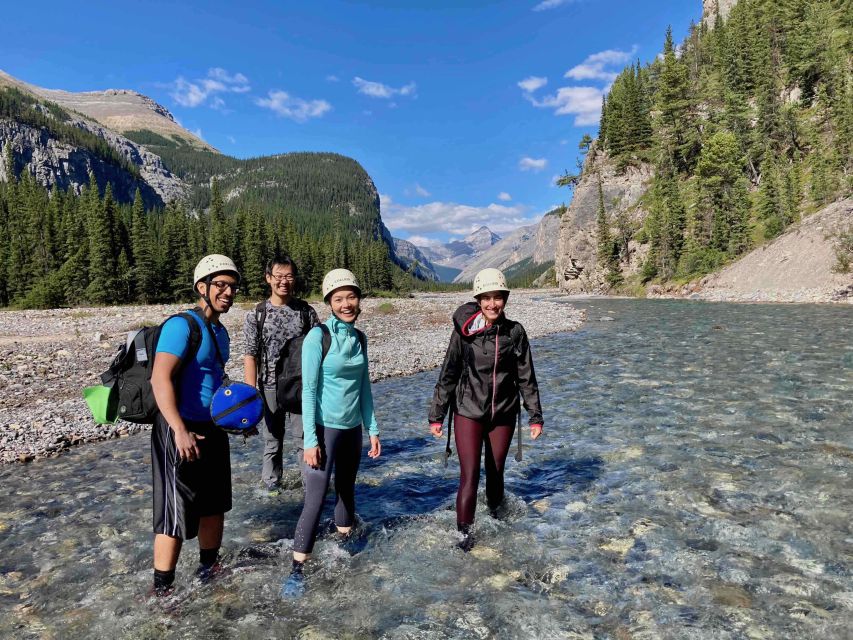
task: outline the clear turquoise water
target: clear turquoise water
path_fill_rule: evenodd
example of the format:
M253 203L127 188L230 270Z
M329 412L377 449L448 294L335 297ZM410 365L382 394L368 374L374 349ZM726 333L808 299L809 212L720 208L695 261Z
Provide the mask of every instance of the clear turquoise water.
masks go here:
M477 516L477 545L468 556L458 551L452 506L458 471L454 457L446 470L439 462L444 445L426 436L425 414L436 371L374 385L385 449L378 462L364 460L358 486L359 538L348 549L321 535L305 598L293 604L277 598L302 497L294 471L287 474L293 488L273 498L258 489L260 442L233 440L235 507L228 517L224 550L227 572L216 584L200 587L189 580L197 558L195 541L187 544L178 571L178 593L169 602L154 604L142 597L150 583L150 473L147 435L83 447L57 459L0 468L0 636L22 638L376 637L399 638L850 638L853 618L853 435L853 309L836 307L705 304L682 301L585 301L590 319L580 331L533 342L546 417L546 435L533 445L526 438L523 462L508 461L508 506L503 520L492 520L481 506Z

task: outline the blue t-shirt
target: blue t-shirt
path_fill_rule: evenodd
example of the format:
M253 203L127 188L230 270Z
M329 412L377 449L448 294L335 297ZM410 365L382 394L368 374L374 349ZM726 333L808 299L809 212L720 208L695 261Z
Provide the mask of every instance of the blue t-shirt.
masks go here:
M223 381L223 374L210 333L205 326L203 318L191 311L201 327L202 340L195 358L185 366L175 385L178 396L178 411L182 418L195 421L209 421L212 397ZM179 317L175 317L168 320L162 328L156 349L156 353L169 353L183 360L188 353L190 329L186 319ZM224 362L228 361L230 350L230 340L228 332L221 324L211 323Z

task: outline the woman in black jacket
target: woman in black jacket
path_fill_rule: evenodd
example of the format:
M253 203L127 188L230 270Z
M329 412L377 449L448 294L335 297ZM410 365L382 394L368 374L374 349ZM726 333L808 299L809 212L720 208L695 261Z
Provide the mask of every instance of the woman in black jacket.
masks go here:
M480 472L480 455L485 446L486 492L488 507L494 516L504 497L504 466L520 409L519 391L523 397L524 406L528 413L532 439L538 438L542 431L543 421L537 384L527 335L521 324L506 318L504 311L509 292L503 273L496 269L484 269L475 276L473 290L476 301L462 305L453 315L454 328L434 394L429 414L430 428L434 436L441 437L444 418L449 408L453 411L455 440L461 468L460 483L456 501L457 525L464 538L459 546L467 552L474 543L469 531L474 519Z

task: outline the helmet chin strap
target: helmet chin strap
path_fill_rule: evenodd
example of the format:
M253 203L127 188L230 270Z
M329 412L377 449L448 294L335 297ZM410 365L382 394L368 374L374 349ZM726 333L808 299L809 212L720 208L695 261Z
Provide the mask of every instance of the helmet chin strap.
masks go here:
M201 309L205 310L208 308L215 312L215 310L210 299L209 295L211 280L211 276L207 276L204 280L200 281L206 285L205 292L201 297L204 303L204 307Z

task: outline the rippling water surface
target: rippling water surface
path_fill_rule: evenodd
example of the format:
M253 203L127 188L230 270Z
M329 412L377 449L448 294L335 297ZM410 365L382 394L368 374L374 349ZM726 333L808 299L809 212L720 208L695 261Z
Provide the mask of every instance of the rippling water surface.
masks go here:
M364 460L357 490L359 523L356 541L344 548L322 534L303 600L283 603L278 596L301 503L298 476L288 471L289 489L273 498L259 489L260 441L232 441L236 508L228 515L224 548L227 573L211 586L192 585L190 577L197 561L196 541L187 543L178 568L178 593L165 604L143 598L151 580L150 473L147 435L83 447L61 458L0 469L0 636L25 638L296 637L313 638L850 638L853 619L853 435L853 309L810 306L755 306L656 301L581 301L590 318L582 330L533 342L546 419L546 436L531 447L527 437L523 462L508 461L509 498L502 519L494 521L480 505L475 529L478 543L468 556L457 550L453 498L459 470L454 457L446 470L439 462L443 445L426 436L425 414L436 371L374 385L385 450L379 462Z

